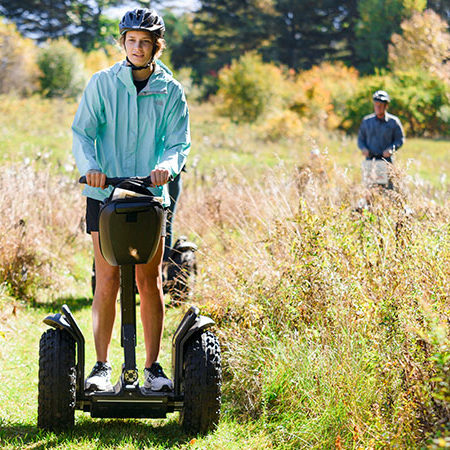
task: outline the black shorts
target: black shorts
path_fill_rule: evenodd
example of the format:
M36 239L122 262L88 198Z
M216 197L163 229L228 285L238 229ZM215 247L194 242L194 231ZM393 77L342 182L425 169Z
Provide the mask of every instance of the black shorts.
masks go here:
M86 212L86 231L89 235L92 232L99 232L99 215L100 209L103 203L104 202L87 197ZM167 212L166 209L162 223L161 237L166 237L166 226Z

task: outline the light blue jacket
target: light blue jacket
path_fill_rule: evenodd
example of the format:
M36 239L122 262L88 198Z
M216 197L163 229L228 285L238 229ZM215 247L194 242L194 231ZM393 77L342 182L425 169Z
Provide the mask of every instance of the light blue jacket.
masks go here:
M73 152L78 169L83 176L90 169L100 170L109 177L148 176L154 168L167 168L174 177L180 172L184 165L190 148L190 137L188 108L182 87L162 64L157 65L147 84L138 95L132 78L132 69L124 62L120 62L109 68L93 75L84 92L72 125L73 135ZM103 189L86 186L82 194L94 199L103 200L110 194L112 188ZM165 207L170 204L167 185L150 189L154 194L163 197Z

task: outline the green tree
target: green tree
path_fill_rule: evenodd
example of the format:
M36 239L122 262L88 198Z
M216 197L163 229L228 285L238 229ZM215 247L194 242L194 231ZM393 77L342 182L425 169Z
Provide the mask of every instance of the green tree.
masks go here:
M202 0L200 8L195 14L190 33L183 39L184 65L190 65L196 68L198 81L208 76L217 80L217 72L224 66L230 63L233 59L237 59L246 52L257 49L262 50L271 42L276 31L273 26L273 19L274 13L272 0Z
M36 56L37 48L35 43L30 39L22 37L14 24L7 23L0 17L0 93L5 93L14 92L26 95L31 93L37 89L39 72L36 60Z
M83 0L73 1L35 0L0 0L0 13L8 19L14 22L21 33L40 42L44 42L48 39L56 39L60 37L66 37L75 45L86 51L91 49L99 34L102 12L106 7L121 4L125 0Z
M344 2L339 2L335 0L305 0L300 2L293 0L275 0L275 6L277 17L276 23L277 37L273 45L277 50L277 59L295 70L308 68L325 60L336 59L342 59L350 62L354 60L352 43L353 39L354 26L357 10L357 0L351 0Z
M450 99L448 95L448 84L434 75L419 69L395 73L395 75L384 73L366 77L360 79L356 92L348 101L346 117L341 126L348 131L356 132L364 115L373 112L372 93L379 89L387 90L391 96L389 111L396 115L401 119L407 135L418 136L426 135L431 136L448 136L450 128Z
M415 12L421 12L425 8L426 0L359 0L358 9L360 19L356 29L355 51L358 61L357 68L364 73L373 73L376 68L383 68L387 67L388 59L388 46L392 33L398 30L403 19L408 18Z
M218 108L220 112L237 122L253 122L266 113L271 108L282 105L286 81L281 70L273 64L264 63L261 56L255 52L248 52L238 60L233 60L231 65L222 69L219 73Z

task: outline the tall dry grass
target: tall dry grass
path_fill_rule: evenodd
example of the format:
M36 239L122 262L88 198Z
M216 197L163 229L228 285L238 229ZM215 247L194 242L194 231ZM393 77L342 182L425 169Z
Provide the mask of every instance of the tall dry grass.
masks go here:
M4 166L0 174L0 190L2 197L0 204L0 214L2 218L0 225L0 277L1 295L25 299L34 298L41 289L47 289L51 298L61 294L76 274L71 271L74 253L84 240L75 238L82 233L82 200L71 177L52 174L50 170L38 169L33 161L22 165L13 164Z
M230 413L260 421L272 434L274 441L287 448L420 448L424 443L447 435L450 418L449 293L450 263L448 186L440 190L408 177L401 168L394 174L397 190L388 192L368 191L354 182L324 154L318 154L302 167L277 167L258 180L247 181L245 173L216 172L205 178L188 175L177 220L177 229L190 231L200 245L196 300L214 317L220 330L225 362L225 396ZM358 206L362 197L368 205L365 209Z

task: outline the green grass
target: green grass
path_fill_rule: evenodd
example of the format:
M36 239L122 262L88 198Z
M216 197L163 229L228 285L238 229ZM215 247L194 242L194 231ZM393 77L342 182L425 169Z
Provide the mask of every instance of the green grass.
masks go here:
M55 170L67 172L72 170L73 162L71 151L71 124L77 107L76 103L58 99L43 99L38 96L22 99L14 96L0 95L0 162L14 162L25 163L31 160L35 160L43 166L53 165Z
M177 413L170 414L166 420L109 420L93 419L86 413L76 411L76 425L72 431L58 434L38 430L36 426L37 414L38 368L38 348L40 336L47 328L42 321L45 316L59 310L62 303L68 303L86 339L86 368L88 372L95 361L90 321L90 297L60 299L54 304L19 305L12 316L12 305L2 307L0 344L0 448L78 448L82 449L115 448L145 448L149 449L190 448L225 448L229 449L254 448L267 448L271 446L270 440L263 430L256 429L250 424L237 423L231 418L224 420L215 432L203 437L186 434L179 425ZM164 367L170 372L170 355L171 337L183 313L180 309L169 309L164 333L161 360ZM113 380L118 378L123 357L123 352L119 342L119 321L117 319L114 330L111 353L111 360L113 367ZM138 329L137 363L141 371L144 366L144 352L142 340L142 329L139 321ZM226 416L227 404L222 408Z
M281 140L277 142L263 141L259 139L259 125L249 125L235 124L224 118L216 116L211 105L192 105L191 109L193 145L188 167L195 165L193 169L199 176L221 171L227 174L236 167L250 179L261 175L269 168L276 168L281 162L287 166L298 166L309 162L311 150L316 148L328 154L335 164L349 169L351 175L359 180L362 158L356 142L356 137L307 127L302 138L294 140ZM441 187L443 179L447 184L450 171L450 140L415 138L407 137L405 145L401 148L396 156L396 162L407 169L407 174L414 177L416 174L434 186Z

